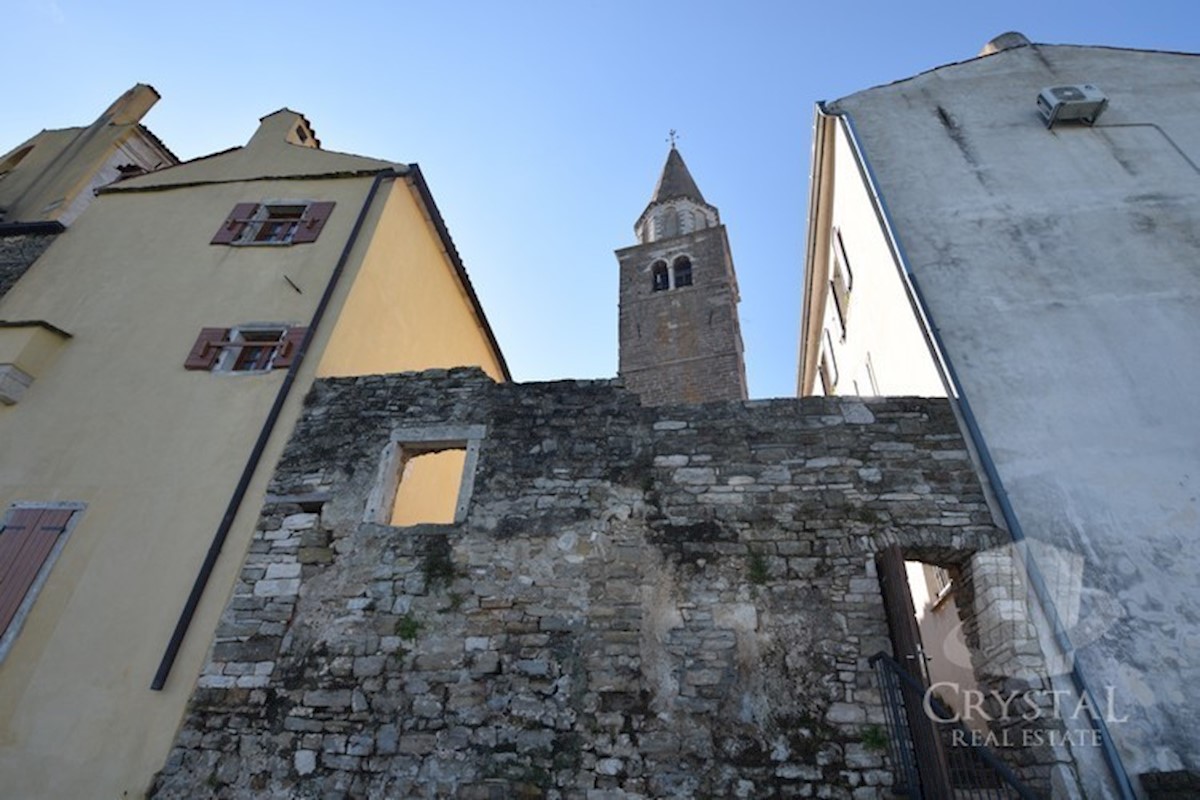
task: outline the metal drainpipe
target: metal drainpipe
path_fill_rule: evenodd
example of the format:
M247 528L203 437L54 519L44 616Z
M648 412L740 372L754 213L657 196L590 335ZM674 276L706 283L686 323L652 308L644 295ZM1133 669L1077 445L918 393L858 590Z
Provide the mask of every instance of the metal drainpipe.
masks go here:
M151 690L159 691L163 689L211 574L256 470L316 331L326 311L382 181L402 174L390 168L376 174L339 258L329 279L302 341L281 385L208 550L151 684Z
M1102 714L1096 712L1100 708L1079 667L1074 648L1052 601L1040 570L1029 553L1024 532L1013 508L974 414L959 381L958 376L913 273L870 164L856 131L853 120L848 112L828 112L823 104L818 104L821 113L844 120L853 149L865 175L874 206L885 226L890 249L902 271L902 278L926 335L935 350L935 357L944 371L942 377L948 389L949 400L957 405L992 489L1011 536L1022 555L1030 582L1039 603L1050 621L1055 639L1071 662L1070 680L1082 699L1088 702L1089 721L1100 739L1104 758L1123 800L1136 800L1131 781L1116 749Z

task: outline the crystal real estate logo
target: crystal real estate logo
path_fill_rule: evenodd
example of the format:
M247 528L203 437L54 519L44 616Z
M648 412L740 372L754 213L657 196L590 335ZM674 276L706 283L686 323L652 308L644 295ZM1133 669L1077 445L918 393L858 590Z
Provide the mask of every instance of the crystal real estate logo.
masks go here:
M1100 746L1102 737L1093 722L1101 720L1109 726L1129 720L1122 711L1119 686L1096 687L1095 694L1075 691L1068 677L1074 666L1076 653L1105 634L1124 614L1118 600L1102 590L1084 585L1085 560L1081 555L1037 541L1026 540L975 554L972 563L973 591L963 617L975 620L977 640L969 650L944 647L942 657L967 673L997 676L990 688L933 678L923 697L924 713L934 722L949 726L951 744L1017 747L1045 745Z
M1100 732L1087 724L1089 719L1102 717L1108 725L1128 721L1128 716L1118 716L1115 686L1106 686L1102 701L1098 703L1087 694L1077 696L1073 691L1064 689L1030 689L1006 693L963 688L952 682L934 683L924 694L923 705L925 714L937 723L952 724L974 720L1000 725L984 730L959 726L951 730L951 746L1025 747L1043 745L1102 746ZM1031 722L1048 718L1070 723L1062 729L1017 727L1010 724L1015 721ZM959 692L961 702L953 704L963 711L951 710L937 698L944 698L947 691ZM992 712L985 709L985 703L991 704Z

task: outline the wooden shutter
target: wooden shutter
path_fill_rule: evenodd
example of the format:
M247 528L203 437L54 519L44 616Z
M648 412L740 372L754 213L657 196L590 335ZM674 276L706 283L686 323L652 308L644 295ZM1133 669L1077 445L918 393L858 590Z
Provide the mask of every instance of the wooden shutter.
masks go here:
M25 597L73 513L72 509L34 509L13 509L0 532L0 633L4 632L13 620Z
M294 363L308 328L303 326L289 328L284 336L280 345L280 349L272 365L273 368L288 368Z
M195 370L211 370L221 352L220 343L226 340L229 332L227 328L207 328L202 328L196 341L184 364L186 369Z
M215 244L231 244L239 237L247 223L253 219L259 207L257 203L238 203L216 233L210 243Z
M308 207L303 218L291 239L291 243L306 243L315 241L323 228L335 205L335 202L312 202Z

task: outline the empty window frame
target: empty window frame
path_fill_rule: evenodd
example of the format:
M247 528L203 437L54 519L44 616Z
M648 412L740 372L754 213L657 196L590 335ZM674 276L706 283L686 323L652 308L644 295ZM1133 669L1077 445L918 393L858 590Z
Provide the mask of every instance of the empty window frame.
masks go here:
M85 506L81 503L56 502L47 504L15 503L0 519L0 662L7 655L66 541L67 537Z
M240 203L235 206L211 240L211 244L238 245L288 245L315 242L334 208L335 202L292 200L271 200L260 203Z
M692 264L689 258L685 256L681 256L674 261L672 270L673 276L673 284L675 288L690 286L693 284L693 275Z
M480 425L405 428L394 431L382 456L375 486L369 498L364 517L366 521L399 526L422 524L451 524L465 521L474 485L474 476L485 427Z
M693 269L691 259L687 256L676 257L669 268L664 260L655 261L651 267L652 283L652 291L656 292L680 288L693 285Z
M185 369L235 373L261 373L274 369L287 368L291 366L307 332L307 327L265 323L261 324L248 324L231 328L202 328L184 364Z
M664 291L670 288L670 282L668 266L664 261L658 261L653 264L651 269L652 277L652 291L656 292L660 291Z

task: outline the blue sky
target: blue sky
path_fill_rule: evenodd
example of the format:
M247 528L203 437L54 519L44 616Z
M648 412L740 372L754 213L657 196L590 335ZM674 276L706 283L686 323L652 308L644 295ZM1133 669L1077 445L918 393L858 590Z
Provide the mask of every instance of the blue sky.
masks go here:
M517 380L614 376L617 367L617 268L613 250L635 243L631 226L644 208L666 155L668 129L678 129L680 149L707 200L718 207L728 230L742 294L741 319L752 397L794 395L801 277L813 104L974 55L989 38L1016 29L1035 41L1195 51L1196 10L1186 2L843 3L592 0L553 2L211 2L55 0L6 0L6 104L0 119L0 153L41 129L86 124L136 81L152 83L164 97L143 121L184 160L245 143L260 117L284 105L307 114L325 148L421 164Z

